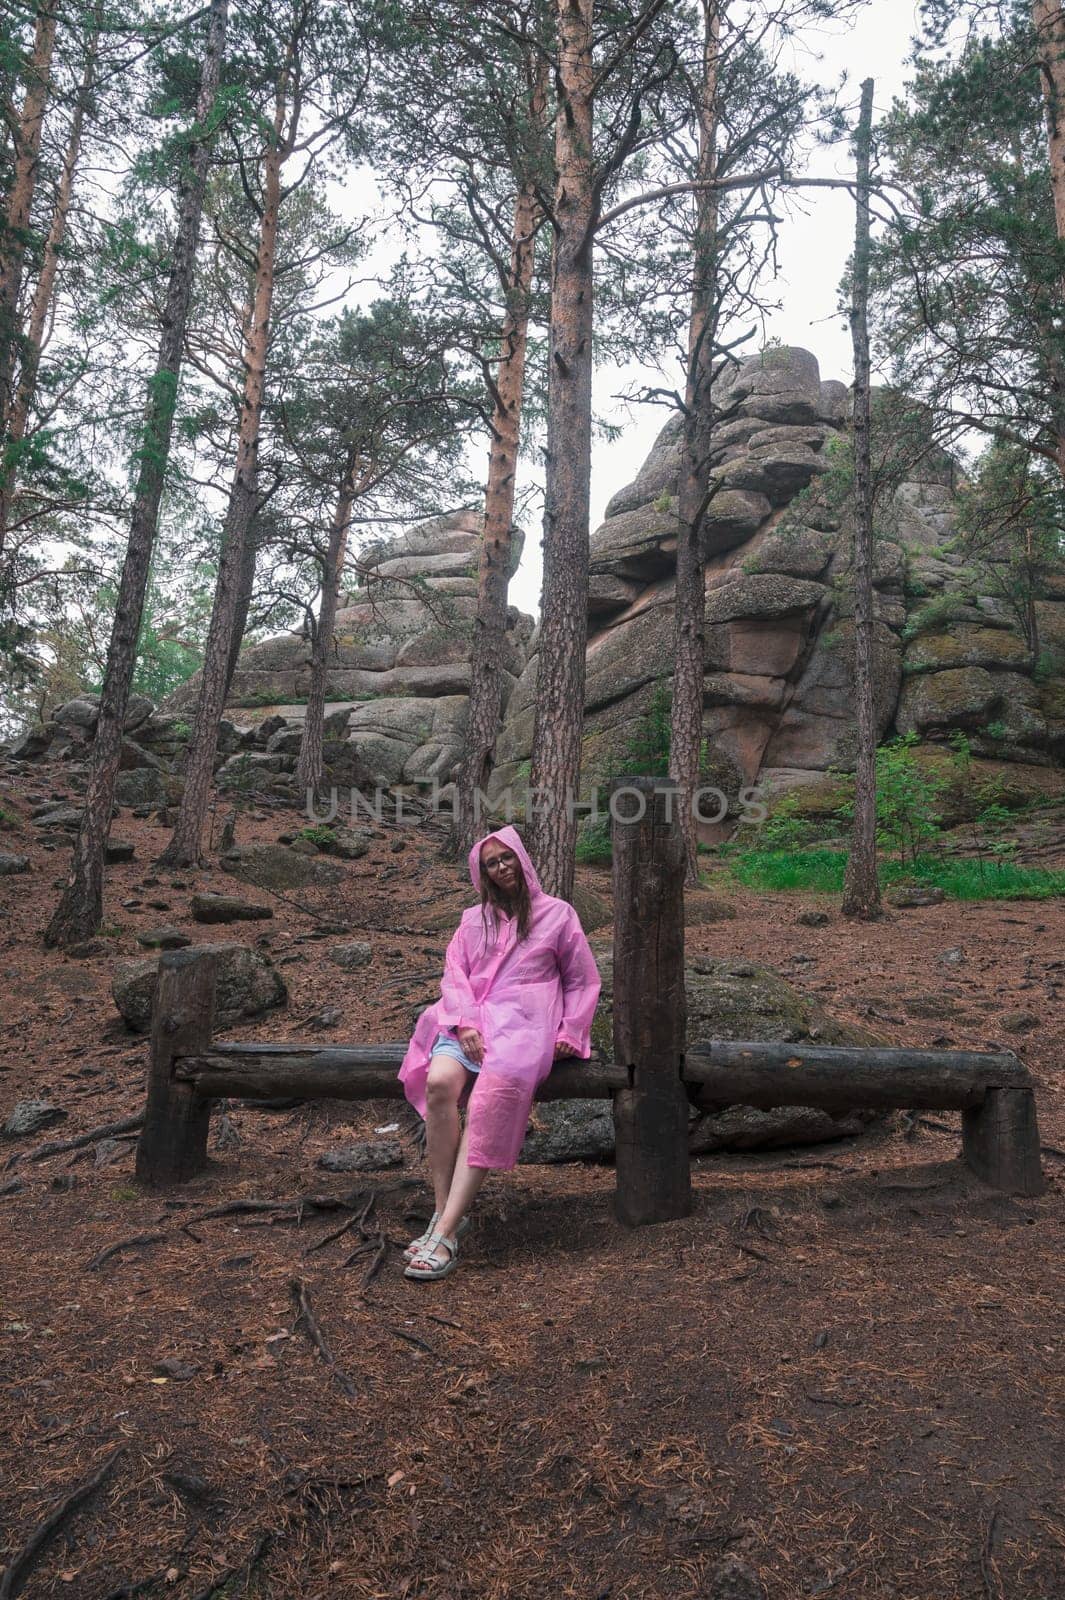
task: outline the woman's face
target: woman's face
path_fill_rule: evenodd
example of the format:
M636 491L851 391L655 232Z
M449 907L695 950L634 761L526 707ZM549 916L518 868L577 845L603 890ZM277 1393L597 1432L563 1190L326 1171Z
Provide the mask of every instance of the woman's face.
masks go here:
M506 895L513 894L523 880L520 863L516 853L497 840L491 838L483 847L480 858L481 866L488 876L491 882Z

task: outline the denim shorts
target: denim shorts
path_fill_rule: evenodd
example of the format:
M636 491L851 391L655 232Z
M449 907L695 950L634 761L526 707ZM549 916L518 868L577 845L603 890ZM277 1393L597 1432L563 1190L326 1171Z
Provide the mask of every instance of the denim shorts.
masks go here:
M433 1045L430 1054L435 1055L441 1054L446 1055L460 1062L469 1071L477 1074L480 1070L480 1066L471 1061L463 1052L457 1040L449 1035L440 1033Z

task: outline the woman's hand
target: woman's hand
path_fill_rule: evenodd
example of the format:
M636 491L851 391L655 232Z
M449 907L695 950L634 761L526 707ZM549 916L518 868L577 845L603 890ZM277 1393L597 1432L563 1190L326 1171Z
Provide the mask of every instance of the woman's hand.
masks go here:
M461 1049L469 1060L479 1065L484 1061L484 1042L482 1036L478 1030L467 1027L461 1027L455 1030Z
M554 1061L564 1058L577 1056L578 1052L576 1048L567 1041L560 1039L555 1042L553 1057Z

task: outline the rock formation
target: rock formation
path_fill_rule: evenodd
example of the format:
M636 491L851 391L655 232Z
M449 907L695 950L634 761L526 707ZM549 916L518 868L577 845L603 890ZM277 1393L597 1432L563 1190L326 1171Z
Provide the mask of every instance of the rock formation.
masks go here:
M721 486L711 501L705 524L707 657L703 714L711 778L730 798L755 781L774 791L812 781L852 757L854 734L850 695L853 644L844 434L849 392L841 382L822 382L815 356L799 348L770 348L743 363L717 396L727 419L719 429ZM933 449L880 509L876 558L876 699L880 737L913 729L923 739L943 741L953 729L966 729L977 754L1046 766L1065 756L1065 588L1052 582L1038 606L1042 655L1037 672L1006 606L980 588L961 556L950 549L956 467L947 455ZM592 538L583 779L587 787L617 770L662 686L668 686L671 666L680 420L668 421L635 481L615 495ZM492 789L496 797L519 781L531 748L537 664L535 635L526 667L509 701Z
M478 551L484 522L478 513L465 509L422 524L389 541L358 551L360 585L341 600L327 683L327 707L334 735L346 742L349 768L338 773L340 781L402 783L448 778L461 755L469 688L470 635L476 607ZM229 714L240 725L274 717L286 719L266 752L294 765L308 685L310 650L305 634L289 633L251 645L241 652L228 703ZM533 621L519 610L508 609L507 695L524 669ZM188 709L195 702L196 678L171 697L172 710ZM512 572L521 558L521 536L514 541Z

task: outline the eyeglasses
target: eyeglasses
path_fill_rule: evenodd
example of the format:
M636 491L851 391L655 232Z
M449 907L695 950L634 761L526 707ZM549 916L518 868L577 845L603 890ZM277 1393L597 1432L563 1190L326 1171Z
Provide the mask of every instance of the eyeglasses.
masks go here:
M482 857L482 866L489 872L496 872L502 867L511 865L517 861L516 855L512 852L505 852L496 857Z

